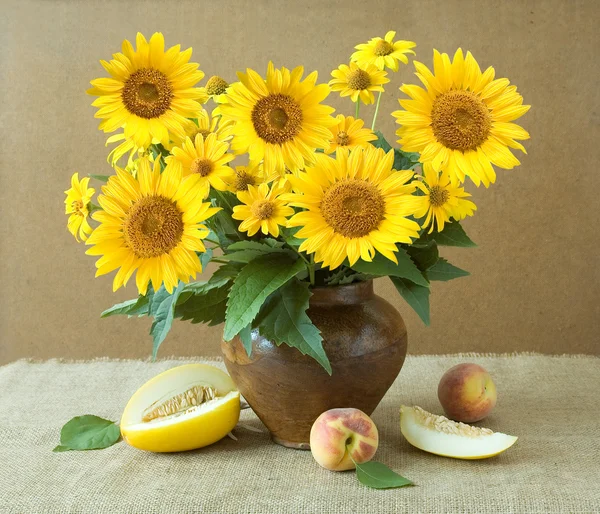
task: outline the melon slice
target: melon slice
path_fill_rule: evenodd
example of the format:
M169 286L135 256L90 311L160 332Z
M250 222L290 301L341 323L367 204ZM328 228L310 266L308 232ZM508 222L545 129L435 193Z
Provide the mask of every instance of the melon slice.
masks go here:
M402 406L400 410L401 422L401 432L410 444L422 450L438 455L460 459L484 459L500 454L516 442L517 438L485 428L476 427L462 423L452 421L445 417L432 414L417 406L412 407Z
M226 373L215 367L202 364L189 364L173 368L160 374L143 385L133 396L128 403L121 418L121 433L124 440L133 447L154 452L175 452L200 448L211 444L223 438L234 428L238 421L240 412L240 396L232 380Z

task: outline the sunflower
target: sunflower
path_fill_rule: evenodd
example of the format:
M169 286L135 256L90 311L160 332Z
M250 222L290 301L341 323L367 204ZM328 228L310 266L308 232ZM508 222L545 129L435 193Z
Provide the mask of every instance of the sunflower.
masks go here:
M399 101L404 109L393 113L401 127L396 132L404 151L419 152L421 162L431 162L435 170L440 171L443 162L453 183L463 182L467 175L478 187L482 182L487 188L497 177L492 164L509 170L521 163L511 152L510 148L518 149L526 153L525 148L516 140L526 140L530 136L523 128L512 122L527 112L531 106L522 104L523 99L514 86L509 86L509 80L504 78L494 80L495 72L491 66L483 73L469 51L464 59L462 50L458 48L451 63L448 55L434 50L434 74L422 63L414 61L417 75L427 89L412 85L403 85L400 89L412 99Z
M287 225L291 227L302 227L295 236L304 240L299 249L315 256L315 260L332 269L339 267L347 257L351 266L360 258L371 262L377 251L396 263L396 243L410 243L412 238L418 238L419 225L406 217L413 215L418 203L412 194L415 190L412 171L396 171L392 169L394 157L393 150L387 153L374 147L353 149L349 152L338 149L335 159L324 155L319 156L316 164L295 177L289 177L295 192L286 196L288 204L307 209L294 215Z
M304 168L306 163L313 162L315 149L326 147L330 134L328 127L336 123L330 115L335 109L320 104L328 95L331 89L325 84L315 85L317 78L317 72L313 72L302 81L303 67L297 67L290 72L287 68L275 69L272 62L268 63L266 82L256 71L247 68L247 73L237 73L241 82L230 85L226 94L218 97L220 103L219 110L224 120L236 122L233 128L232 150L237 154L248 152L251 162L264 161L265 172L269 174L275 171L282 173L286 166L294 172Z
M125 285L137 269L136 282L140 294L145 295L150 279L155 291L163 284L170 294L180 281L187 282L203 269L196 252L205 252L205 247L202 241L210 231L201 223L219 210L202 201L202 184L199 176L182 177L181 168L171 167L160 173L160 166L156 163L152 171L148 159L143 157L140 161L137 180L122 169L116 168L116 175L109 178L107 185L102 187L103 194L97 198L103 210L94 213L93 218L100 223L86 242L93 246L85 253L102 256L96 263L96 277L120 268L113 281L113 291Z
M122 53L115 53L111 62L99 61L112 77L91 80L92 88L88 90L89 94L99 97L92 104L100 109L94 116L103 120L98 127L105 132L112 132L124 126L125 138L133 140L136 146L146 148L153 142L168 144L170 138L185 138L184 128L188 122L187 118L197 118L201 110L201 106L208 98L205 89L192 87L203 78L204 73L198 69L198 64L188 62L192 53L191 47L181 53L179 45L172 47L165 52L163 34L154 32L148 43L140 32L136 38L136 51L127 39L122 43Z
M286 191L276 186L269 188L268 184L263 183L257 187L249 185L247 191L241 191L236 194L242 205L234 206L232 218L243 221L239 226L239 230L248 233L248 236L252 236L261 230L264 235L270 234L274 237L278 237L280 231L279 226L285 226L287 222L287 218L295 213L291 207L287 206L285 202L280 196Z
M166 157L167 167L182 167L184 177L193 174L199 175L204 199L208 196L211 185L215 190L223 191L227 189L226 179L233 173L227 163L234 159L234 155L227 153L228 143L218 140L216 133L209 133L205 140L202 134L198 132L193 142L188 136L180 147L173 147L171 156Z
M430 162L423 164L424 182L416 182L417 187L425 194L417 197L421 204L414 214L415 218L421 218L427 216L421 227L426 228L430 226L429 233L433 232L436 222L438 232L442 231L445 223L451 219L460 220L472 215L477 208L475 204L466 198L472 196L462 188L452 184L446 171L436 172Z
M329 83L332 91L339 91L341 97L350 96L352 101L356 103L359 99L365 104L370 104L374 103L374 91L384 92L382 85L388 82L387 72L378 70L373 64L360 66L353 61L348 65L340 65L338 69L332 71L331 75L334 77Z
M408 59L405 54L416 54L412 49L417 45L411 41L399 40L395 42L393 40L396 34L396 31L388 31L384 38L376 37L371 39L368 43L360 44L355 47L358 50L351 55L351 60L356 62L363 67L372 64L376 66L379 70L383 70L387 67L395 72L399 70L399 61L407 65Z
M85 177L79 182L78 173L73 173L71 180L71 188L65 191L66 196L65 203L65 213L70 215L68 221L68 230L76 239L79 243L79 237L82 241L86 241L92 229L87 220L89 213L89 206L91 199L95 193L95 189L88 187L89 181L89 177Z
M356 119L350 116L347 117L339 113L336 118L337 124L329 130L331 130L330 144L324 153L330 154L336 151L337 148L342 147L349 149L357 147L367 147L370 143L378 138L370 129L363 128L364 122L360 119Z
M264 183L267 184L280 177L280 174L276 173L269 175L265 174L262 164L251 163L246 166L236 166L234 172L225 180L228 186L228 190L234 193L242 191L248 191L248 186L257 186Z

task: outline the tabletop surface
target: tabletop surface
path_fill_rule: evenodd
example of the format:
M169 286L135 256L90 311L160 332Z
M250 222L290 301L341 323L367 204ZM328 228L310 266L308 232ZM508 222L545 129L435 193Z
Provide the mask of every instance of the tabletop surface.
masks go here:
M139 386L159 372L192 360L168 360L156 362L99 360L91 362L16 362L0 368L0 513L160 513L229 512L257 513L444 512L524 512L531 513L600 512L600 445L599 428L600 357L541 355L495 355L409 356L400 375L372 417L380 432L380 446L375 458L413 481L416 486L393 490L372 490L358 483L353 472L333 473L318 467L309 452L286 449L272 443L265 428L251 410L242 411L241 424L234 431L237 441L227 438L205 449L179 454L154 454L137 450L122 442L103 451L52 453L52 448L59 443L60 427L74 415L94 414L117 421L125 404ZM407 444L399 430L399 405L418 405L435 413L442 413L436 394L439 378L450 366L462 362L476 362L491 372L498 389L498 405L481 426L520 437L515 445L499 457L480 461L463 461L430 455ZM198 359L220 367L223 363Z

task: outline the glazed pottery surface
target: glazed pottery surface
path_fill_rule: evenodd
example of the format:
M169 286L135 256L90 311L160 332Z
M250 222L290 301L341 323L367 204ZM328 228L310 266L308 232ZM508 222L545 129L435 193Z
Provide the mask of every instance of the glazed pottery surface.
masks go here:
M240 339L236 337L230 342L222 342L225 365L241 393L269 430L274 441L287 447L308 449L310 429L313 423L322 412L334 408L354 407L371 415L401 370L407 351L407 332L403 319L391 304L374 294L372 280L344 286L314 288L310 301L308 315L321 332L323 339L323 346L334 370L331 376L313 359L284 344L279 346L260 336L256 330L252 333L253 344L251 357L248 357Z

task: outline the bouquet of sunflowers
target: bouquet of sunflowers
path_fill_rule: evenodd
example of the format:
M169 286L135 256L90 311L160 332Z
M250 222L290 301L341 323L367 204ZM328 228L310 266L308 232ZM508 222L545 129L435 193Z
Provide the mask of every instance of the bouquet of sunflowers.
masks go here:
M91 80L101 131L113 134L106 144L119 143L108 156L115 173L82 178L75 174L65 200L69 231L90 246L86 253L98 257L96 276L115 271L113 290L125 286L134 274L139 297L109 308L103 315L153 316L154 356L176 318L215 325L224 322L224 340L240 337L249 353L253 329L276 343L291 345L314 358L331 373L319 331L306 314L313 287L339 286L386 275L425 323L429 322L430 282L468 275L439 256L438 246L475 246L459 223L477 209L463 186L495 183L495 167L510 169L520 164L510 149L526 150L518 141L530 138L526 131L513 122L530 109L506 78L497 79L492 66L482 72L473 56L458 49L452 57L434 50L433 71L415 60L416 75L424 85L402 84L400 107L395 113L399 148L393 148L375 128L384 86L389 82L387 70L398 71L400 63L407 64L415 43L395 39L394 31L357 46L349 62L332 71L330 83L317 83L317 71L305 76L302 65L291 70L268 63L265 77L249 68L230 84L215 75L198 88L205 75L191 59L192 49L183 50L177 45L165 50L163 34L155 33L148 41L138 32L135 48L127 39L110 61L99 61L111 77ZM354 117L338 114L324 102L333 91L353 101ZM195 280L211 261L219 266L206 281ZM95 203L89 177L105 183ZM360 116L374 103L370 128ZM211 114L202 106L213 101Z

